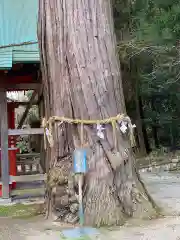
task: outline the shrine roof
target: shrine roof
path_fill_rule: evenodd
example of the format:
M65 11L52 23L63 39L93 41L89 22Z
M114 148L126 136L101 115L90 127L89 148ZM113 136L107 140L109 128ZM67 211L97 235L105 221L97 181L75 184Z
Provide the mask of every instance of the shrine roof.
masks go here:
M37 24L38 4L38 0L0 0L0 21L1 25L0 30L0 69L11 69L13 63L22 62L22 63L39 62L39 55L37 39Z

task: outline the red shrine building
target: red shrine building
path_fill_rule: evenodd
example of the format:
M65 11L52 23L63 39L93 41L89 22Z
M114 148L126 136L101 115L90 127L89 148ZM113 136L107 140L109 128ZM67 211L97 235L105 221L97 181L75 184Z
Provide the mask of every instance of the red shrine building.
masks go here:
M19 1L11 0L0 0L0 20L1 24L0 33L0 128L1 135L0 174L1 180L0 184L1 196L1 200L11 201L11 197L10 193L12 188L16 188L16 182L15 177L17 173L16 156L19 150L16 146L16 137L25 134L30 134L21 129L22 125L17 128L15 124L15 109L20 105L25 103L17 102L8 102L7 97L7 92L14 91L33 90L35 94L41 95L41 86L39 66L39 55L37 37L37 24L38 4L38 0L17 0ZM40 129L30 133L33 134L42 134L42 130Z

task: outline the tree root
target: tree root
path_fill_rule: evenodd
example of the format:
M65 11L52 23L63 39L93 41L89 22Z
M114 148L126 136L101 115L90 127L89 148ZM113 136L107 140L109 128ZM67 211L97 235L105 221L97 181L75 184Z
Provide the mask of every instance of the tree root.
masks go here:
M142 186L142 188L144 192L144 194L146 195L148 202L153 206L151 207L155 210L156 214L161 215L163 215L161 210L160 208L156 203L149 193L144 183L141 178L139 173L135 167L135 173L136 171L137 178L139 182ZM141 195L142 196L145 196L143 195L142 194L141 192Z

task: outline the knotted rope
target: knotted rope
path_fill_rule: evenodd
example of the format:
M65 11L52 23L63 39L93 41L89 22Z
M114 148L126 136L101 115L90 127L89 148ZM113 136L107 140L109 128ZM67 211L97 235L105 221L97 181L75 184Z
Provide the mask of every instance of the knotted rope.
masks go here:
M53 133L53 124L56 122L66 123L73 124L80 124L81 126L81 142L82 144L83 132L83 125L96 125L98 124L103 125L110 124L112 125L114 142L115 144L115 150L117 147L117 137L116 132L117 122L123 122L127 123L129 129L131 145L134 145L135 141L134 142L133 126L129 117L124 115L125 114L118 114L117 116L104 119L100 120L93 120L75 119L63 117L54 116L50 117L48 121L47 122L45 118L43 118L42 123L42 127L44 128L44 132L45 148L47 147L46 142L46 136L51 148L54 144Z

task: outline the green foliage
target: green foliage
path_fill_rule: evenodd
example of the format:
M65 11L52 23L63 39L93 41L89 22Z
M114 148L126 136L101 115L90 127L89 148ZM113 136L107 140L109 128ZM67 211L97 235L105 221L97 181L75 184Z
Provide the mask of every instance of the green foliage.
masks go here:
M20 218L24 219L26 218L30 218L35 216L40 215L39 209L40 211L40 206L38 205L31 205L15 204L16 205L6 206L0 206L0 217L7 217Z
M30 109L28 113L25 121L25 125L30 125L28 126L33 127L34 124L38 129L37 122L39 124L40 120L39 111L38 106L34 105ZM26 137L22 136L24 137L19 137L17 140L17 147L20 151L20 153L24 153L31 152L32 150L30 147L31 143L30 145L31 138L30 137ZM32 95L33 91L28 91L27 90L26 95L29 101ZM20 120L22 116L24 112L24 111L22 111L19 117Z
M21 153L25 153L30 152L31 148L30 150L28 142L29 139L21 138L19 139L18 140L16 145L20 152Z
M145 117L144 121L147 128L153 125L157 125L160 140L168 137L168 141L172 143L178 143L180 135L180 125L178 120L180 117L180 109L178 108L180 97L179 91L180 87L180 62L179 58L180 52L180 2L177 0L136 0L129 3L122 0L116 0L117 4L114 4L114 12L118 12L119 21L116 21L117 17L115 19L116 24L115 25L118 32L122 29L123 33L128 26L127 34L123 34L123 36L128 36L128 38L124 37L123 39L119 38L118 51L119 49L120 58L122 63L130 66L129 76L133 86L138 82L138 94L140 94L143 100L143 108ZM135 95L131 98L133 103Z

